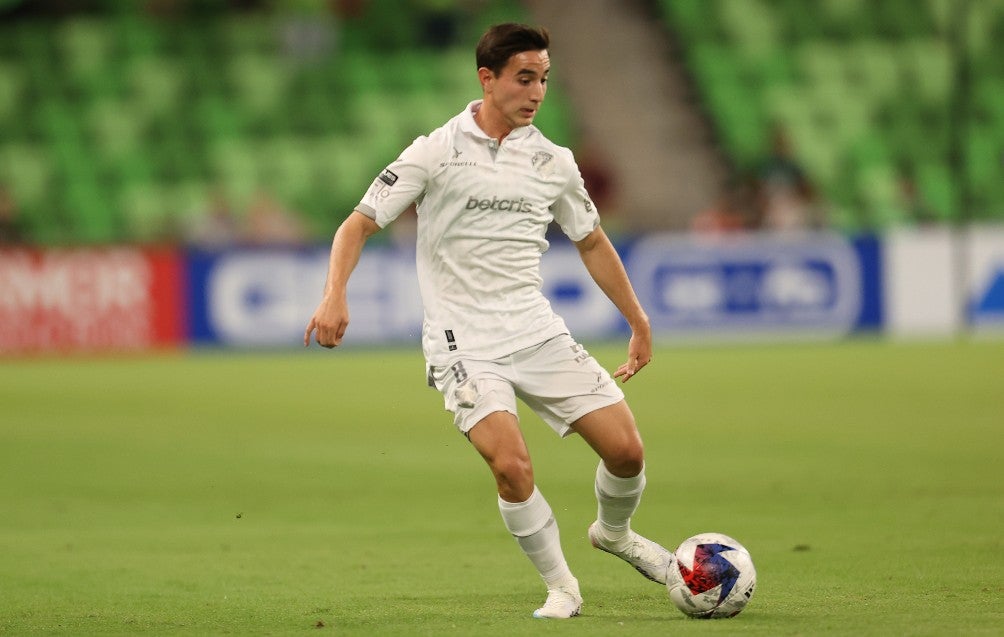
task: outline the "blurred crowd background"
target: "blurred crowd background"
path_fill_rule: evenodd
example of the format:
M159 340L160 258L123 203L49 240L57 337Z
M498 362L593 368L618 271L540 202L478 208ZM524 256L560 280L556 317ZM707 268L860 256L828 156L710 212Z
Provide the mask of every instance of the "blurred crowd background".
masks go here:
M485 26L500 21L533 21L560 5L568 20L581 20L612 3L497 0L0 0L0 242L45 245L172 243L202 246L325 242L380 169L416 136L434 128L478 96L472 47ZM632 108L657 113L665 104L625 99L624 109L591 118L562 78L575 74L618 96L617 76L561 58L561 40L551 55L562 63L536 124L555 141L575 149L589 187L612 226L628 232L655 229L710 233L826 228L849 234L881 232L895 226L1004 220L1004 0L627 0L613 4L657 35L666 46L648 54L653 67L618 70L644 76L668 67L679 72L674 91L701 128L699 151L714 160L703 199L647 198L623 178L637 169L618 160L617 137L595 135L615 119L632 118ZM649 171L665 164L659 157L636 157ZM616 33L579 33L597 42ZM633 47L629 37L615 46Z

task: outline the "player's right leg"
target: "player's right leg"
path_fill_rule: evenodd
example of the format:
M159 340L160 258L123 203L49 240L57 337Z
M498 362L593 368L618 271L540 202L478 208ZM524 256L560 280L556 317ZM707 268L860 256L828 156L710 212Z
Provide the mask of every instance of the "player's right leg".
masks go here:
M569 569L561 547L559 530L550 506L534 483L532 465L516 416L506 411L494 411L481 420L467 432L469 439L485 460L494 475L498 489L498 506L505 525L526 555L538 570L548 589L548 596L543 606L534 611L534 618L569 618L579 614L582 602L577 581Z
M446 408L454 414L455 425L471 442L486 461L497 483L499 509L505 525L545 581L548 591L547 602L533 614L538 617L565 618L577 615L581 606L578 583L568 568L561 548L558 528L550 507L535 485L529 454L516 417L517 405L515 393L510 379L512 370L509 363L485 361L459 361L448 367L429 368L429 382L443 393Z

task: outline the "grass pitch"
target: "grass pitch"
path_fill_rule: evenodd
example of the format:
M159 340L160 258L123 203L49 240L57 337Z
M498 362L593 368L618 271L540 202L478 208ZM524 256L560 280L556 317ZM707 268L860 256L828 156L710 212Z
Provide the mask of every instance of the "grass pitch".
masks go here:
M523 419L539 483L560 522L565 551L585 595L584 616L565 622L532 620L530 613L545 597L540 580L500 523L490 473L462 436L456 434L436 392L426 388L419 349L254 354L199 353L123 359L6 361L0 365L0 633L15 635L167 634L510 635L990 635L1004 632L1004 342L914 344L854 342L838 344L657 349L654 363L625 387L647 444L649 485L634 528L670 546L700 531L732 534L749 548L758 567L759 588L747 610L733 620L691 621L671 607L662 588L644 580L623 563L590 547L584 532L596 513L591 485L596 459L579 438L559 440L529 413ZM595 345L591 352L612 370L622 360L624 347Z

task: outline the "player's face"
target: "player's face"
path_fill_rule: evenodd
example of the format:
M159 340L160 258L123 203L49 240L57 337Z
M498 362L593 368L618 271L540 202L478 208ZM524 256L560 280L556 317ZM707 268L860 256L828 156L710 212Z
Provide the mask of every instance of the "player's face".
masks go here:
M499 75L495 76L486 69L482 69L481 78L485 94L485 103L492 111L491 116L510 130L531 124L545 96L550 65L547 50L519 52L512 56Z

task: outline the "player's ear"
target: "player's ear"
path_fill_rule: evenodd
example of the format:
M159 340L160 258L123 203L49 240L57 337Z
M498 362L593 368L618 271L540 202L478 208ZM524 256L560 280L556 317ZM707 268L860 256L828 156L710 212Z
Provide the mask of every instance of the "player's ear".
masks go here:
M480 67L478 70L478 77L483 90L486 93L490 91L491 82L495 77L491 70L486 67Z

